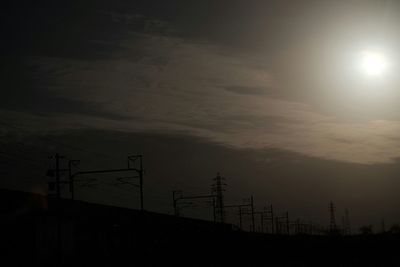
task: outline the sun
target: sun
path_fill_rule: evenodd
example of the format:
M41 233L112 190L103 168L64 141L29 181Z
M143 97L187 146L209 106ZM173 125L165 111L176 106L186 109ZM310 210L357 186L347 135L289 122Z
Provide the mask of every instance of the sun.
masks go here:
M366 75L371 76L380 76L384 74L387 69L388 64L388 60L382 52L371 50L365 50L361 52L360 57L360 65L361 69Z

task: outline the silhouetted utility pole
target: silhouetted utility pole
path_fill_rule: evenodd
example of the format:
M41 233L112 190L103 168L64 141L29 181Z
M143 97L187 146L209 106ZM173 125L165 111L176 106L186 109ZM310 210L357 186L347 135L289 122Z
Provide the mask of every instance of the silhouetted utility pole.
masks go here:
M252 224L252 232L255 232L255 225L254 210L254 200L252 195L251 198L251 208Z
M217 173L217 176L212 180L214 180L214 184L212 186L212 193L215 193L217 197L216 202L216 211L220 222L224 223L225 219L224 205L223 192L224 191L225 191L224 187L227 185L222 181L226 179L222 177L221 178L220 173Z
M243 215L248 214L252 215L250 214L252 213L245 213L242 208L246 208L244 207L251 208L252 206L251 201L248 202L250 203L246 204L230 205L225 205L224 208L238 208L239 224L239 228L242 229ZM248 199L250 200L250 198Z
M381 221L382 234L383 233L387 232L386 231L385 225L385 221L383 218Z
M118 179L120 184L129 185L135 187L139 187L140 191L140 210L144 212L144 205L143 182L143 175L144 173L142 159L142 155L134 155L132 156L128 156L127 159L128 164L127 168L119 169L107 169L84 171L79 171L73 172L72 167L76 167L80 160L73 160L69 161L69 168L64 170L69 172L69 180L65 183L69 183L72 198L74 198L74 188L75 178L78 176L92 174L117 173L124 172L134 172L138 175L127 178L139 178L139 185L132 183L121 178Z
M251 222L252 220L251 227L251 231L254 232L255 232L255 220L254 203L254 199L252 195L249 200L250 202L251 203L247 205L250 207L250 213L244 213L250 215L251 217Z
M143 156L141 155L130 155L132 156L128 156L127 165L128 163L128 170L133 170L137 172L139 176L139 180L140 198L140 203L141 211L144 211L144 201L143 182L143 177L144 173L143 164ZM139 162L137 167L135 167L135 163L137 166L137 161Z
M216 211L215 206L217 205L214 205L215 201L218 197L217 195L209 195L189 196L183 196L182 191L173 191L173 203L174 213L176 216L180 216L179 203L179 201L184 200L203 199L210 199L210 197L213 201L213 209L214 219L215 217Z
M172 193L173 200L173 204L174 214L176 216L180 216L179 211L177 204L178 200L182 197L182 191L180 191L174 190ZM179 198L178 196L179 194Z
M140 183L140 204L142 212L143 210L143 172L142 157L141 155L133 156L128 157L128 169L112 169L102 170L86 171L82 171L72 172L72 166L76 167L80 160L70 160L68 163L68 168L64 169L60 168L60 159L65 158L56 153L54 157L55 163L55 169L48 169L48 176L55 177L56 201L55 206L56 204L57 226L57 256L60 261L60 265L61 267L62 256L61 223L61 184L69 184L69 190L71 194L71 198L74 199L74 182L77 175L93 174L104 173L113 173L118 172L133 171L137 172L139 177ZM68 172L69 176L69 180L61 181L61 172ZM139 163L139 167L132 167L138 159ZM125 184L130 184L130 183L126 181L119 181ZM49 182L49 187L52 188L53 182ZM131 184L131 185L137 186L138 185Z
M56 212L57 214L57 257L60 263L62 264L62 251L61 228L60 207L61 190L60 187L60 156L57 152L55 155L56 166L55 166L56 186L56 198L57 204L56 202L57 208Z
M55 160L55 168L49 169L47 172L47 176L52 177L50 178L55 178L55 182L51 181L49 183L49 189L52 190L54 185L56 193L55 194L57 204L55 205L59 205L59 201L61 197L61 184L66 183L68 183L68 181L61 181L61 173L69 170L67 169L61 169L60 166L60 160L64 158L64 156L61 156L57 153L53 156L49 158Z
M269 221L269 222L271 226L271 233L274 233L274 216L273 207L271 204L268 208L266 207L264 208L264 212L265 220Z
M313 226L312 222L308 223L302 222L298 217L298 219L291 223L291 224L294 228L294 233L297 234L312 234L314 226Z
M335 216L335 207L332 201L331 201L329 206L330 214L330 232L332 233L336 232L337 228Z
M127 178L139 178L139 185L133 184L127 181L122 180L122 178L118 178L120 184L130 185L135 187L139 187L140 191L140 208L143 212L144 208L143 181L143 176L144 172L143 168L142 155L128 156L128 168L124 169L106 169L102 170L82 171L73 171L73 167L77 167L80 162L79 160L69 160L68 164L68 168L64 169L60 168L60 159L65 158L56 153L54 157L55 161L55 169L48 169L47 175L51 177L55 177L55 185L56 193L55 195L57 199L61 199L61 184L69 184L69 190L71 194L71 200L75 199L75 177L79 175L94 174L107 173L130 172L136 172L137 176ZM61 180L61 172L68 172L69 180ZM49 182L49 188L52 188L53 182Z
M57 224L57 248L56 246L57 260L59 261L59 265L61 266L63 262L62 261L62 242L61 223L62 225L61 218L61 172L66 170L60 168L60 159L65 158L57 153L54 155L55 165L55 169L49 169L48 172L48 176L53 177L55 176L55 187L56 191L55 212ZM49 185L53 183L51 182L50 181Z
M285 227L285 231L288 235L290 234L289 223L289 216L287 211L283 216L277 217L276 218L276 233L278 234L282 234L282 226L284 223Z
M260 211L256 212L253 213L256 215L260 215L260 232L264 232L264 212Z

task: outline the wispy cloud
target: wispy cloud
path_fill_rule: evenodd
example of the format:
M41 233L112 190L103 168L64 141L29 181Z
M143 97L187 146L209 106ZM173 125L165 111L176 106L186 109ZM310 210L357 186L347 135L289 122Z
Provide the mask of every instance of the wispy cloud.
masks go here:
M272 97L280 87L280 81L266 69L251 64L245 55L234 55L226 52L223 47L204 42L198 42L149 31L130 31L125 34L125 38L110 44L121 48L107 52L108 56L94 60L82 58L48 57L32 57L29 62L38 80L43 81L40 86L46 96L43 101L38 100L38 105L46 105L45 101L52 101L51 95L61 99L61 107L73 102L73 110L49 105L46 112L50 115L46 118L41 118L36 121L49 129L64 129L82 127L135 131L182 132L201 137L232 147L261 149L276 148L293 151L311 156L335 160L367 164L391 162L400 155L398 133L400 129L400 121L368 121L353 123L341 121L334 117L321 114L305 103L296 102ZM131 24L142 17L113 14L113 21ZM24 120L24 115L32 111L22 107L14 109L20 119ZM163 23L148 20L146 25L150 24L162 29L167 28ZM48 121L60 121L61 118L64 124L49 124ZM29 121L36 117L29 113Z

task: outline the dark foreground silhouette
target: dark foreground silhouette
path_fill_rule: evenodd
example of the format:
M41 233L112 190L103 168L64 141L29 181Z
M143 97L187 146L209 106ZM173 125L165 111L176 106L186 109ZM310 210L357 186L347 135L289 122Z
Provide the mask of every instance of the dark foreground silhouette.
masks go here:
M234 230L230 225L121 208L94 204L76 201L48 199L40 195L4 190L0 190L1 208L1 256L2 266L400 266L399 254L400 236L391 234L356 236L315 236L305 235L289 236L251 233Z

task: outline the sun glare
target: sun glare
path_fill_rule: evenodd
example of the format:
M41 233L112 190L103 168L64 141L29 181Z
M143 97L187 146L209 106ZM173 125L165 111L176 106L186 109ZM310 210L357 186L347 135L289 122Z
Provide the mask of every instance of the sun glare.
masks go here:
M386 58L385 55L377 51L369 50L365 50L361 52L361 59L360 63L362 71L369 76L378 76L382 75L386 71L388 63Z

